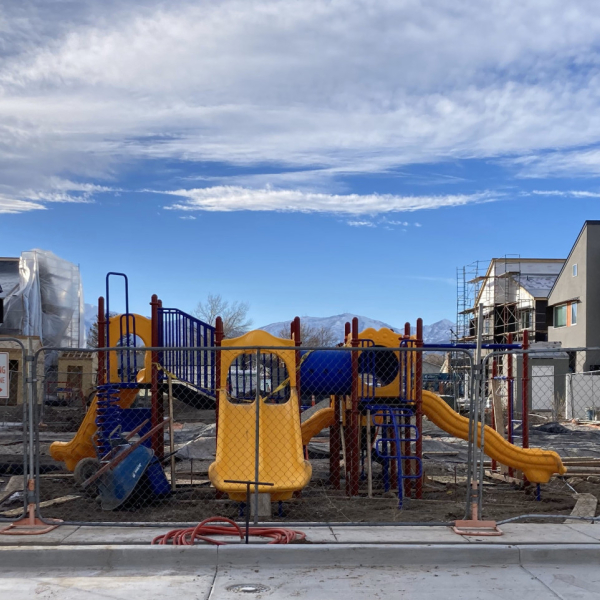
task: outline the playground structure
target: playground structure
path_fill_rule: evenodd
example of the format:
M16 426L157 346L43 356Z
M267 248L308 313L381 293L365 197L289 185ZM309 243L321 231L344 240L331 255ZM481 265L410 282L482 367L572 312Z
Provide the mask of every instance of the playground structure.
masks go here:
M156 296L152 297L150 319L130 312L126 275L111 272L107 276L106 303L99 298L99 360L97 392L75 437L70 442L55 442L50 448L51 456L72 471L85 473L84 484L95 476L105 508L113 509L125 502L143 476L153 498L165 498L172 492L163 469L166 457L164 439L165 410L163 394L167 379L186 392L180 397L192 405L214 407L216 414L216 456L207 473L215 491L241 503L246 498L247 482L269 482L252 486L256 493L269 494L272 502L283 502L296 496L310 483L312 469L305 450L313 436L329 427L329 486L353 497L372 489L371 463L375 460L381 464L384 491L396 490L401 508L405 498L423 498L423 416L453 436L480 444L482 428L456 412L439 396L423 389L423 351L445 347L424 345L420 319L413 334L408 322L402 335L387 329L358 331L358 319L346 324L343 343L338 348L302 349L299 317L291 323L289 339L279 338L257 330L234 339L224 339L221 318L213 327L177 309L164 308ZM530 483L547 483L553 475L567 472L556 452L529 448L525 434L519 448L502 434L485 425L484 450L493 460L521 473ZM110 316L110 277L122 277L125 282L125 314ZM133 406L141 388L150 390L151 408ZM302 418L303 403L313 397L322 400L306 419ZM474 345L447 345L448 351L471 350ZM487 350L508 350L517 345L488 345ZM125 432L139 434L141 442L132 442Z

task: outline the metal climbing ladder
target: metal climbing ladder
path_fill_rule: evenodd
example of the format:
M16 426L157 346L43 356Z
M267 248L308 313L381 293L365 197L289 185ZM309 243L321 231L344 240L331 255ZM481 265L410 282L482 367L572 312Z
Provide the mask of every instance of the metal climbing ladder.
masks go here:
M399 507L402 508L404 499L404 480L420 479L422 475L422 461L418 456L403 453L406 446L418 440L420 435L417 426L410 422L414 414L413 408L405 407L375 404L367 407L370 412L373 426L381 427L381 436L376 440L375 449L378 456L384 461L383 470L384 488L387 493L391 487L391 481L390 466L393 461L396 465ZM406 469L408 461L413 461L417 468Z

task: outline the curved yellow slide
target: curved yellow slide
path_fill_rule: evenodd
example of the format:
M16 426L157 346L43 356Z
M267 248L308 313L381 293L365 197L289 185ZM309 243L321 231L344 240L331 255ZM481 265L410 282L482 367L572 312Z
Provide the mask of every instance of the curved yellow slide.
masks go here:
M524 449L508 443L498 432L485 425L484 446L484 452L493 459L505 465L522 471L527 479L533 483L547 483L554 473L561 475L566 474L567 470L563 464L559 455L553 451L529 448ZM454 436L464 440L468 440L469 420L451 409L443 399L431 392L423 390L422 395L422 405L424 414L436 425ZM481 424L478 428L478 441L480 438Z
M80 460L87 457L96 457L96 451L94 443L94 438L97 429L96 422L97 396L95 396L76 434L72 440L68 442L53 442L50 446L49 451L53 459L60 462L65 462L65 466L69 471L73 471ZM133 403L139 390L137 389L124 389L120 391L119 407L124 408L129 408Z
M330 407L326 407L316 412L308 418L305 422L301 423L302 446L306 446L314 436L321 432L324 428L332 426L335 420L334 409Z

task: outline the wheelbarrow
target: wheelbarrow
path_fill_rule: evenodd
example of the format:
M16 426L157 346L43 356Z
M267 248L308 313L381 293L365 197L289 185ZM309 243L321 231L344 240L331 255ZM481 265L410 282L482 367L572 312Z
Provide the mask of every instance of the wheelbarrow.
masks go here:
M80 473L87 471L88 476L80 487L84 490L88 489L95 481L103 510L114 510L124 505L134 492L142 480L147 481L147 489L143 490L154 498L167 496L170 492L170 487L159 461L155 456L152 450L142 444L149 438L165 426L169 421L165 421L154 427L131 445L128 441L144 424L132 432L117 445L102 459L103 464L95 459L91 459L80 469Z

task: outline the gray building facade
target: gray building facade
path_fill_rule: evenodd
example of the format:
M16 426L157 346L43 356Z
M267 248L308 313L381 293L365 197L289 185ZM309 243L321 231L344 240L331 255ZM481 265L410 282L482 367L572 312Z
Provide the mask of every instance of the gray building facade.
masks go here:
M600 347L600 220L586 221L548 297L548 341L558 342L565 348ZM572 352L570 370L574 372L600 370L600 352Z

